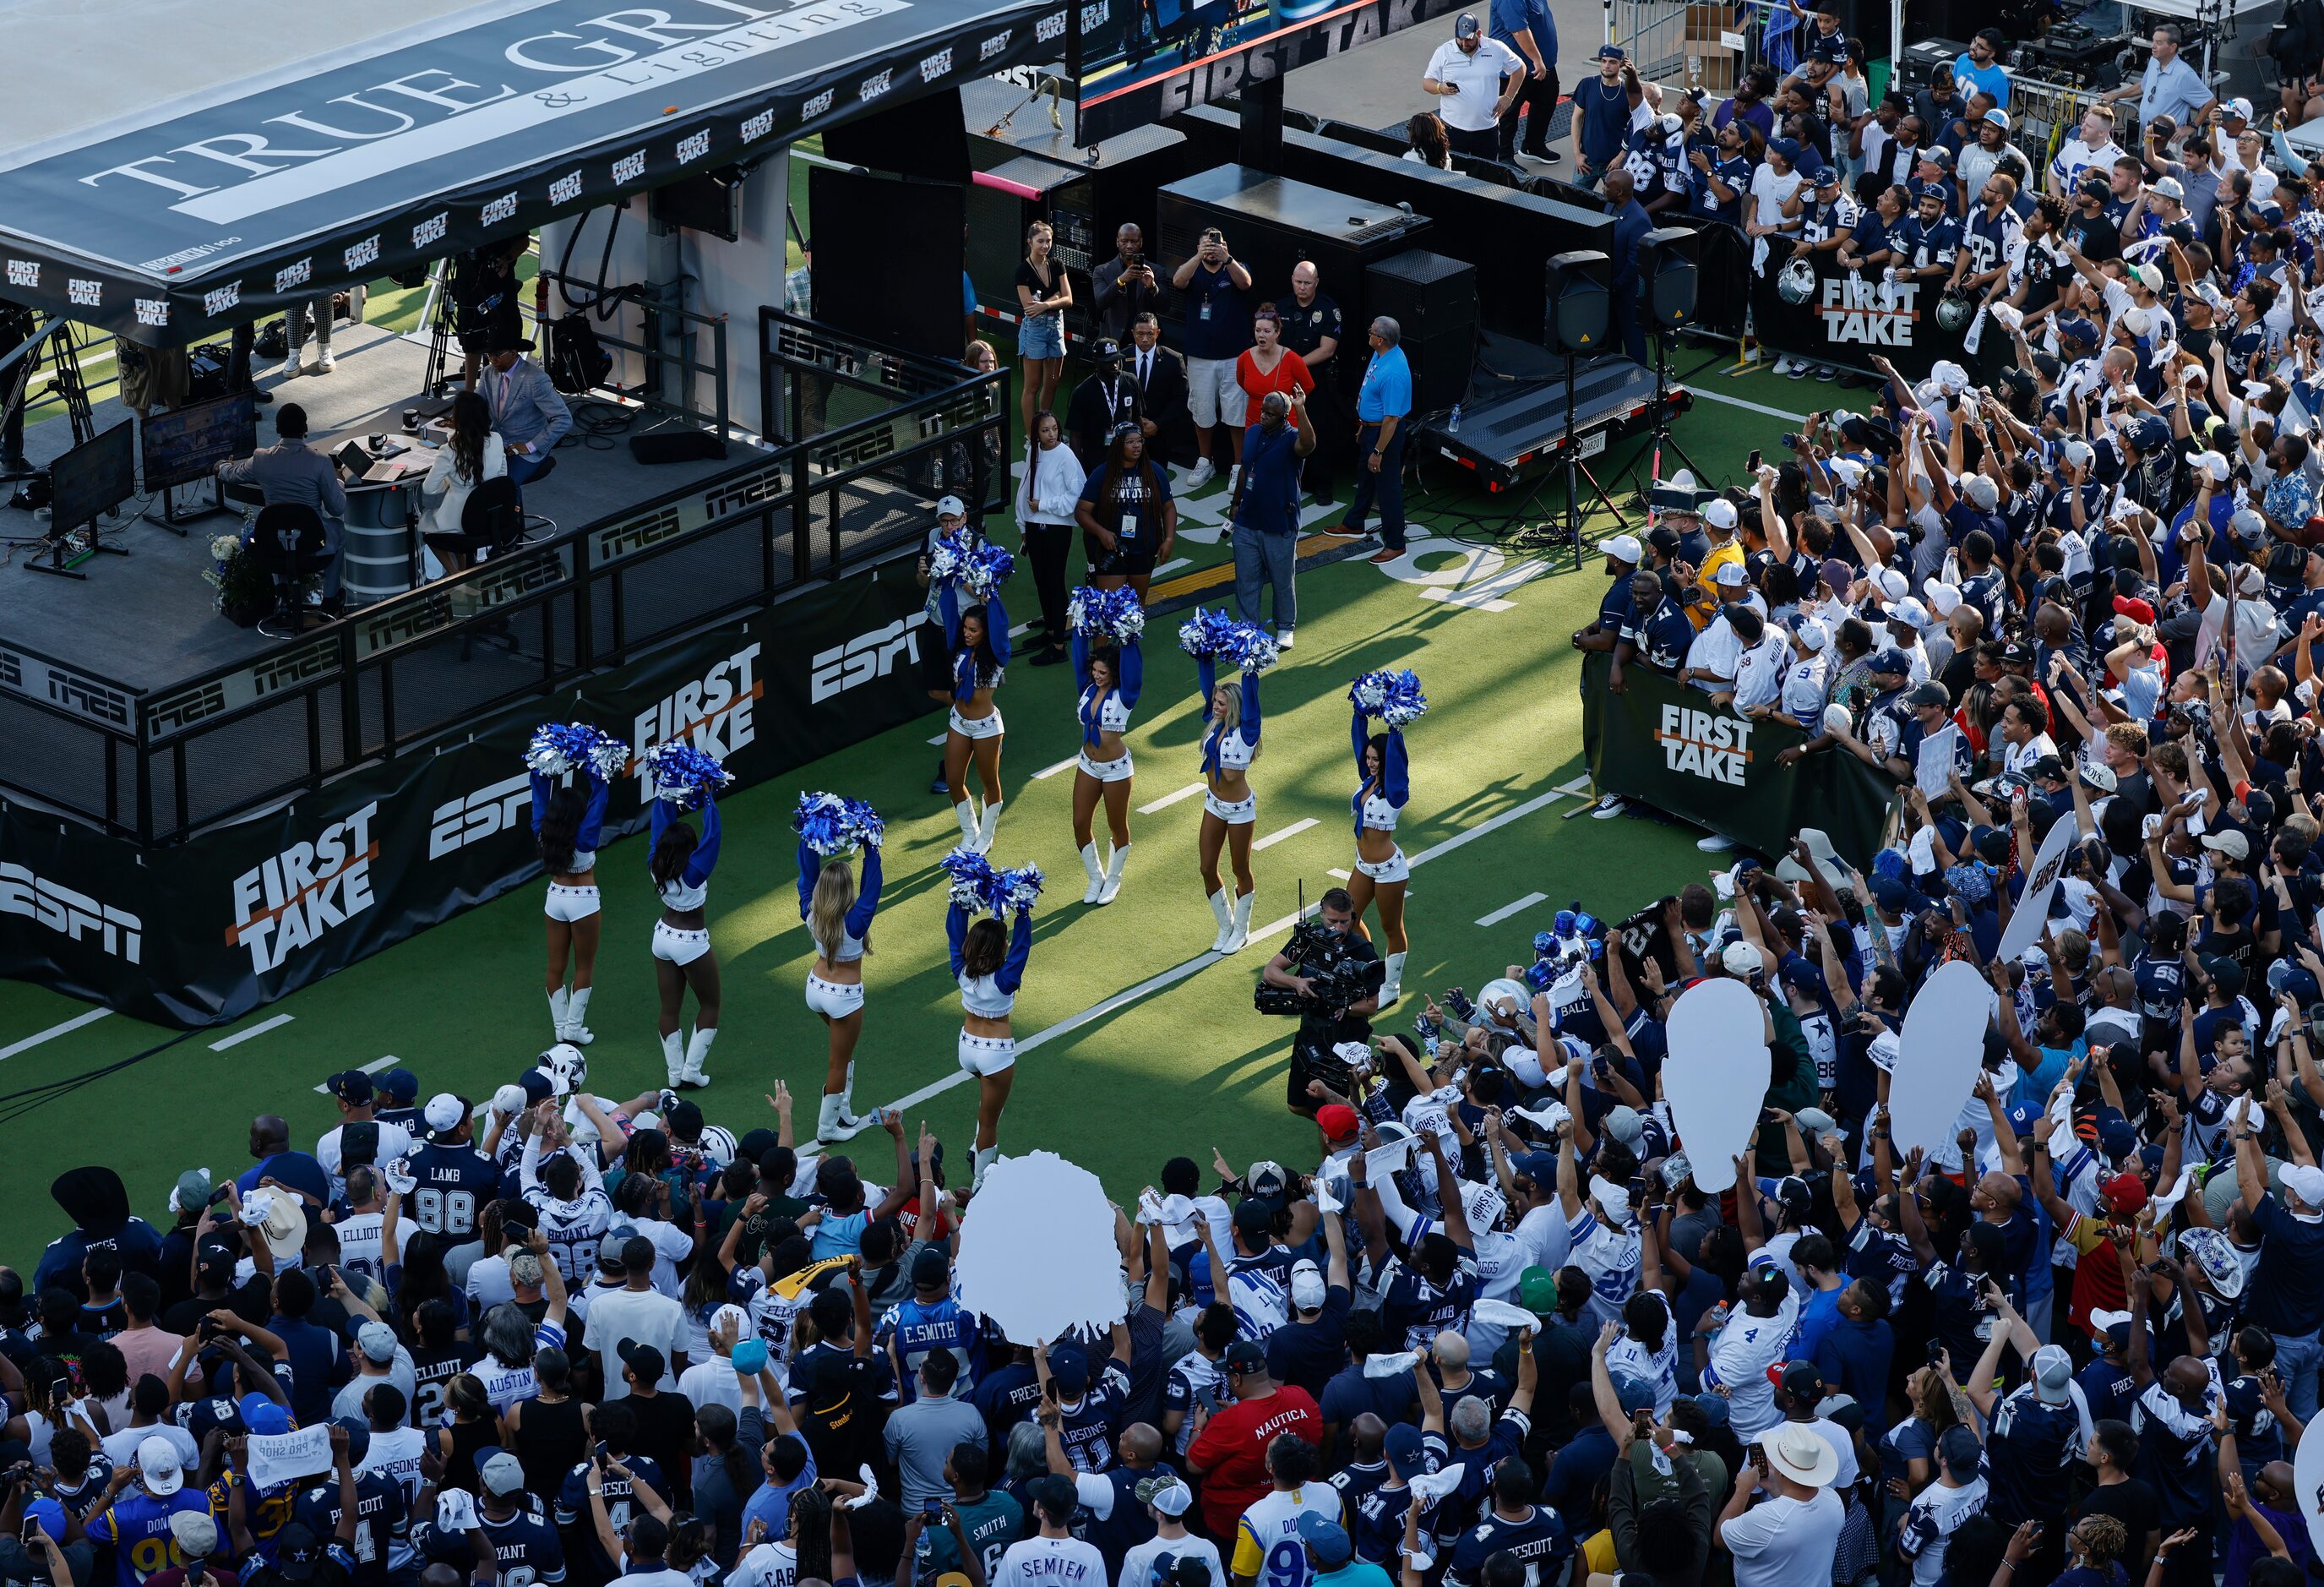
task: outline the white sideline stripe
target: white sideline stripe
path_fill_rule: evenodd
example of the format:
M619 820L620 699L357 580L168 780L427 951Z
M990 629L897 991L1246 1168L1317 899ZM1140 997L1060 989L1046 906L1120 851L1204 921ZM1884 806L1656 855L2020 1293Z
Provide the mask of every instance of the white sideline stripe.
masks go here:
M1157 567L1150 577L1158 577L1176 570L1191 565L1191 558L1176 558Z
M1332 868L1327 873L1337 880L1344 881L1351 880L1351 872L1345 869Z
M286 1013L277 1015L209 1044L211 1051L225 1051L252 1038L290 1022L294 1017Z
M396 1064L398 1060L394 1055L388 1055L360 1066L360 1071L366 1074L376 1074ZM328 1081L318 1084L313 1088L318 1094L330 1095Z
M1300 820L1289 826L1254 841L1251 846L1253 852L1260 851L1296 835L1319 824L1318 818L1309 817Z
M1796 422L1804 422L1805 415L1729 396L1692 384L1689 389L1695 397L1771 417Z
M1546 900L1547 894L1532 892L1504 907L1478 918L1475 924L1480 927L1489 927L1523 911Z
M1071 1033L1093 1021L1191 976L1225 955L1208 951L1115 993L1016 1044L1019 1056ZM1409 859L1409 864L1416 867L1474 838L1489 834L1561 798L1575 797L1575 784L1542 793ZM887 1105L906 1112L967 1082L972 1076L958 1070ZM1254 943L1289 930L1300 917L1296 912L1251 929L1249 941ZM817 1154L820 1147L811 1139L797 1149L803 1158Z
M1186 798L1204 792L1206 785L1201 781L1183 787L1169 794L1139 807L1139 813L1142 815L1151 815Z
M929 738L927 743L933 746L940 746L945 743L949 735L949 730L944 733L940 733Z
M100 1007L91 1010L57 1025L0 1048L0 1062L106 1017L113 1012L112 1009Z
M1056 774L1077 765L1079 757L1078 755L1060 761L1034 773L1033 780L1041 780L1049 779Z

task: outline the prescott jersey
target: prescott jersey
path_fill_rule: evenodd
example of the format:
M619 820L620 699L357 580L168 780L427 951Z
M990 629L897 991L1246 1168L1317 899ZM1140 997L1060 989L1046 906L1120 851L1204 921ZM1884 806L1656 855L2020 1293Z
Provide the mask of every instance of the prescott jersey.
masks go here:
M407 1511L402 1486L385 1472L372 1470L356 1475L356 1518L353 1540L346 1545L351 1581L360 1587L380 1587L388 1581L396 1554L409 1552ZM333 1477L307 1488L295 1501L292 1517L309 1526L318 1538L335 1537L342 1511L339 1482Z
M1312 1513L1337 1525L1342 1518L1339 1490L1319 1479L1293 1490L1269 1490L1247 1509L1238 1524L1230 1570L1236 1580L1256 1579L1259 1587L1308 1587L1312 1574L1299 1532L1300 1518Z
M583 1460L567 1472L557 1496L553 1517L560 1528L573 1528L581 1541L579 1564L590 1567L584 1572L590 1581L605 1582L622 1574L619 1564L604 1553L593 1523L588 1488L592 1461ZM607 1472L602 1484L604 1503L616 1536L624 1535L632 1518L635 1490L641 1482L668 1503L673 1495L658 1462L650 1457L632 1453L620 1457L631 1474L626 1478ZM595 1447L595 1453L608 1453L602 1441Z
M448 1246L463 1244L475 1239L482 1209L497 1195L502 1176L499 1167L481 1152L468 1146L429 1143L414 1149L401 1159L401 1167L415 1181L413 1189L404 1196L401 1215Z
M1565 1580L1575 1545L1557 1511L1545 1507L1530 1507L1525 1518L1508 1521L1489 1509L1476 1525L1464 1530L1453 1545L1451 1559L1443 1578L1444 1587L1479 1587L1485 1561L1494 1554L1508 1550L1525 1566L1524 1587L1556 1587Z
M982 1365L982 1328L979 1317L948 1296L928 1305L909 1299L889 1307L878 1322L874 1342L882 1348L892 1348L897 1361L899 1403L910 1405L916 1398L918 1371L927 1355L940 1350L952 1353L960 1368L955 1392L963 1399L970 1398Z

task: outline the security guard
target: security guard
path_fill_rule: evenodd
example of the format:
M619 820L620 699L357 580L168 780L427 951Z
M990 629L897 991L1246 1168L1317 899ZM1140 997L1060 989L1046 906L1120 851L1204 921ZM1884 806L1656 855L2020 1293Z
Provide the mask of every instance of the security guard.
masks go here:
M1342 310L1333 300L1321 291L1318 269L1312 262L1301 261L1292 272L1292 300L1279 305L1282 345L1300 355L1317 380L1305 405L1319 441L1305 465L1304 482L1318 503L1333 501L1334 453L1343 448L1353 428L1340 385L1345 361L1336 357L1343 333Z

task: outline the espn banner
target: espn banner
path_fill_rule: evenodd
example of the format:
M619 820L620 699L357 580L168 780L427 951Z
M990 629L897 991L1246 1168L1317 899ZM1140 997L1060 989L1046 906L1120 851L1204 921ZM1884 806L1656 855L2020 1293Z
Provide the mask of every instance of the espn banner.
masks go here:
M1776 754L1811 736L1784 724L1753 721L1710 704L1708 696L1636 663L1625 669L1625 691L1615 695L1606 686L1611 658L1597 651L1584 658L1584 749L1597 791L1638 800L1659 811L1696 823L1766 857L1780 858L1803 826L1824 830L1840 856L1860 868L1878 848L1894 789L1888 780L1852 755L1832 751L1807 755L1791 767L1776 764Z
M741 788L772 779L931 710L917 669L918 645L927 642L912 552L659 650L574 688L493 712L463 728L461 743L363 769L270 813L142 856L134 844L14 805L0 805L0 970L158 1023L190 1029L226 1022L540 876L523 751L542 721L588 720L641 751L681 738L722 760ZM650 820L638 778L616 780L606 817L606 836L642 830ZM625 854L642 881L644 856Z
M1803 303L1788 303L1778 288L1784 260L1781 244L1772 244L1766 271L1751 277L1750 298L1755 335L1765 349L1871 374L1873 355L1885 355L1904 376L1918 382L1941 359L1963 365L1975 384L1988 383L2013 357L2013 341L2006 329L1987 318L1974 354L1964 346L1968 328L1948 331L1939 325L1936 311L1941 293L1938 280L1886 283L1877 272L1860 272L1839 269L1831 252L1808 254L1814 275L1812 290Z

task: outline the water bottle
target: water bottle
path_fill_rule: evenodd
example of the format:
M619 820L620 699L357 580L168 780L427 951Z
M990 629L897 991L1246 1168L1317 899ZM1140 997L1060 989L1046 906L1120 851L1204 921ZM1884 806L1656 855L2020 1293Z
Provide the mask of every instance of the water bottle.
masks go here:
M1456 401L1451 411L1447 428L1449 433L1458 434L1462 414L1462 404Z

